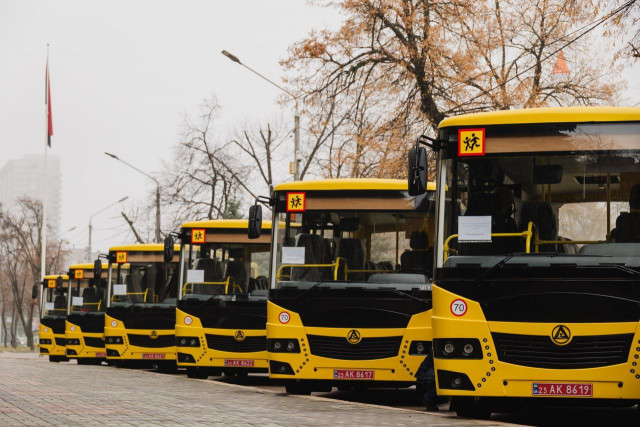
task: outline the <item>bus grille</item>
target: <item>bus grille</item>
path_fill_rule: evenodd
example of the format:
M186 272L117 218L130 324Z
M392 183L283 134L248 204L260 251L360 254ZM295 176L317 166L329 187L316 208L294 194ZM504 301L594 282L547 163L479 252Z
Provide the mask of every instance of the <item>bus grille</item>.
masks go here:
M58 346L65 346L66 344L66 338L55 337L55 344Z
M345 360L361 360L380 359L398 356L400 344L402 340L402 336L386 337L362 338L360 342L356 344L349 343L346 338L314 335L308 335L310 350L311 354L322 357Z
M246 336L244 340L238 341L232 336L222 335L206 334L207 346L211 349L228 352L238 352L242 353L247 352L252 352L267 351L266 336Z
M152 348L157 348L170 347L175 346L175 335L158 335L156 339L152 339L149 335L135 334L128 334L128 338L130 345L134 346Z
M555 369L580 369L607 366L624 363L627 361L633 334L627 334L592 336L575 336L569 344L562 346L555 345L549 336L494 333L492 335L496 346L498 359L504 362L522 366Z
M104 339L95 337L83 337L86 346L99 348L103 348L105 347L105 343Z

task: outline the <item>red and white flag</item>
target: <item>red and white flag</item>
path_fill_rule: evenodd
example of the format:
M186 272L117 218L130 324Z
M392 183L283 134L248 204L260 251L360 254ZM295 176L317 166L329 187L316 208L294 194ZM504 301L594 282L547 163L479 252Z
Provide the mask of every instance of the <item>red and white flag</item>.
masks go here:
M49 75L48 54L47 57L46 69L45 84L45 102L47 113L47 143L50 148L51 146L51 136L53 136L52 115L51 101L50 80Z

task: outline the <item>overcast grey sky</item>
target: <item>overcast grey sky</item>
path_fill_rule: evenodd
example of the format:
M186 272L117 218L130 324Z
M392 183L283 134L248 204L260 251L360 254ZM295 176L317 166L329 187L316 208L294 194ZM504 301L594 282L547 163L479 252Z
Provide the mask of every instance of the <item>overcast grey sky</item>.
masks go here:
M193 111L204 98L214 93L222 104L224 124L232 128L244 120L265 119L281 113L287 119L293 112L282 109L277 103L278 91L219 53L223 48L239 56L244 62L278 82L282 74L278 61L285 56L289 45L303 37L313 28L334 27L340 24L340 17L334 9L311 7L304 0L154 1L132 0L124 1L0 0L0 164L28 153L42 153L44 141L44 78L46 44L50 43L50 63L54 133L52 154L60 156L63 173L62 232L76 225L77 229L64 236L76 246L86 246L90 214L127 195L136 202L155 186L142 176L102 154L108 150L151 174L160 172L161 161L169 159L185 111ZM105 250L112 245L132 240L116 207L94 218L93 248Z
M172 146L177 142L183 113L194 110L204 98L215 93L224 109L222 119L224 125L233 128L242 121L266 119L281 113L286 120L292 113L277 105L278 91L221 55L220 50L226 49L240 57L243 61L276 81L283 76L278 61L286 55L287 48L314 28L337 27L342 19L335 9L312 7L303 0L179 0L107 0L0 0L0 164L28 153L42 153L44 141L44 72L47 42L51 44L50 62L54 133L52 154L60 157L63 170L63 193L62 231L77 225L76 230L64 236L77 246L87 245L89 215L126 195L134 204L155 187L142 176L102 154L108 150L151 174L160 173L161 161L169 159ZM130 242L132 238L116 207L94 219L94 249L106 250L111 245ZM640 102L640 82L637 64L625 72L629 81L627 106Z

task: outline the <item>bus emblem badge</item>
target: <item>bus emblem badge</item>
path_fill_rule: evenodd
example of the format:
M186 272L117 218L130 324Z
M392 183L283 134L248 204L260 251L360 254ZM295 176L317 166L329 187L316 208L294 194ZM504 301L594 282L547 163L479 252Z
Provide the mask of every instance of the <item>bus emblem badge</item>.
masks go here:
M562 325L558 325L553 328L551 335L552 340L555 344L560 346L568 344L571 339L571 333L568 327Z
M354 330L350 330L347 334L347 339L349 343L354 344L358 344L361 340L361 335L358 330L352 329Z
M158 335L157 331L153 330L149 333L149 337L154 340L158 338Z
M243 341L245 338L245 333L244 335L243 331L239 330L238 332L237 330L234 336L234 337L236 341Z

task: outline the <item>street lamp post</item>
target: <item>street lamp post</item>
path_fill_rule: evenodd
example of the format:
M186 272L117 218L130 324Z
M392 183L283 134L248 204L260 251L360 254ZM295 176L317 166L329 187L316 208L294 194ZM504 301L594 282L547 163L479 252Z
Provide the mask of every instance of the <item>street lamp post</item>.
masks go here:
M117 204L122 202L128 199L128 196L125 197L105 207L94 213L90 216L89 225L88 251L87 255L87 259L91 262L92 240L92 221L93 217L106 210Z
M294 178L297 182L300 178L299 163L299 145L300 141L299 138L300 126L299 109L297 97L279 85L240 61L238 57L225 50L224 49L221 53L232 61L235 62L244 67L261 78L277 88L290 97L295 102L294 123Z
M152 180L156 183L156 220L155 239L159 244L162 240L161 229L161 217L160 194L160 184L158 180L154 177L139 169L127 162L121 159L116 155L111 153L105 152L106 155L112 158L121 162Z

